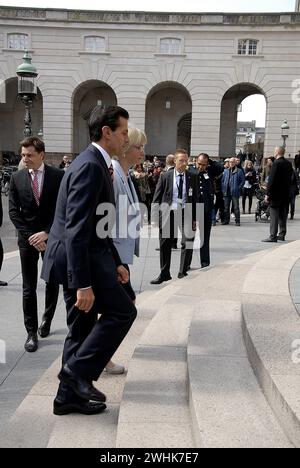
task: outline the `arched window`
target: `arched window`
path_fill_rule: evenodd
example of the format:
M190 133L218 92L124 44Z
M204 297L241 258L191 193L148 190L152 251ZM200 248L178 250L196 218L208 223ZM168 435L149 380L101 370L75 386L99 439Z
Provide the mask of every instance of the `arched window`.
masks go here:
M168 54L172 55L181 54L182 52L181 47L182 49L182 40L177 38L162 38L160 41L160 53L164 54Z
M106 46L106 42L105 37L95 36L85 36L84 41L85 51L90 52L97 52L102 53L100 52L105 52Z
M7 35L7 48L10 49L14 49L23 50L29 48L29 44L28 35L26 34L12 33Z
M242 39L238 41L238 55L257 55L258 51L258 46L259 42L258 40L248 39Z

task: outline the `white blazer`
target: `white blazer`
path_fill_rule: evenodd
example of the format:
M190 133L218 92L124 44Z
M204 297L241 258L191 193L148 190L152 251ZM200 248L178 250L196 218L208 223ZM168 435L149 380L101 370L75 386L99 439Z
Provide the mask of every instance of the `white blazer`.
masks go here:
M114 189L116 205L116 221L113 233L113 238L114 244L117 249L121 259L124 264L132 265L134 260L135 255L139 258L140 238L141 217L138 197L133 183L130 177L127 177L118 161L112 161L114 172Z

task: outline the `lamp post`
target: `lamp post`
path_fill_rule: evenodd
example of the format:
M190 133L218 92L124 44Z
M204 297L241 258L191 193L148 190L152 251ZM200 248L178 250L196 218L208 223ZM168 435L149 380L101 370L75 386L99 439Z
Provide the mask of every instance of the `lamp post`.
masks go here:
M252 142L252 135L249 133L248 132L246 136L247 150L247 159L249 159L250 150L250 146Z
M289 132L290 128L288 124L287 120L284 120L283 124L281 126L281 133L283 141L283 146L286 150L286 141L289 136Z
M18 96L25 106L25 110L24 123L25 126L24 131L24 138L32 136L32 130L31 126L32 122L31 117L31 110L33 101L37 94L37 86L35 81L38 75L36 67L31 63L32 59L29 55L29 53L26 49L23 59L23 63L18 67L16 72L18 76Z

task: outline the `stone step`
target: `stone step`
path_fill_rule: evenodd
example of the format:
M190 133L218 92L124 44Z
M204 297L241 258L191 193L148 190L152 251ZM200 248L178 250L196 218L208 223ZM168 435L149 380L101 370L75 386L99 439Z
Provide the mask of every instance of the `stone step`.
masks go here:
M189 409L187 387L187 367L186 352L190 323L199 302L193 297L189 297L186 293L192 281L194 291L205 290L209 288L212 282L223 276L232 267L228 264L219 267L193 272L189 278L178 281L163 291L161 306L146 329L142 337L130 363L119 414L117 441L117 448L145 447L158 448L169 448L173 447L186 448L196 447L192 432L192 423ZM164 301L171 291L170 297Z
M296 447L300 447L300 401L299 397L300 379L299 347L300 333L300 318L290 295L289 284L290 273L300 256L300 240L274 249L253 266L246 279L242 294L243 331L249 360L259 383L269 403L289 438Z
M211 299L207 301L201 301L192 321L188 347L188 373L190 408L193 424L193 433L198 447L213 448L285 448L292 447L269 406L260 388L247 358L247 354L243 341L241 325L241 303L237 301Z

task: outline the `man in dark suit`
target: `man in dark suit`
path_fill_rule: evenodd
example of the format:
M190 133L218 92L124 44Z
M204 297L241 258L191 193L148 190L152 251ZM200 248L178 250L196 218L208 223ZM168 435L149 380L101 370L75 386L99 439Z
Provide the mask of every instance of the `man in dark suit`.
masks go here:
M59 374L60 385L54 403L54 414L61 415L76 412L86 414L94 414L102 412L105 408L106 396L94 387L92 382L97 380L130 329L136 317L137 311L132 301L120 283L126 284L130 278L128 272L122 263L111 238L115 205L111 156L122 157L128 143L128 122L129 116L126 110L113 106L105 109L98 106L92 111L89 123L89 131L92 144L76 158L66 173L60 189L54 221L50 234L43 266L42 277L48 282L53 276L59 283L64 285L64 295L67 311L67 321L69 332L64 347L62 368ZM97 319L100 312L101 318Z
M269 178L268 183L266 200L265 201L270 204L270 237L264 240L263 242L270 242L285 241L287 230L287 222L291 183L292 185L293 168L291 163L285 159L285 148L281 147L277 147L275 150L275 157L276 159L272 167ZM278 235L278 228L280 228L280 231Z
M21 155L25 169L14 173L11 179L9 201L9 216L17 230L23 281L23 309L25 325L28 335L25 345L26 352L35 352L38 347L38 331L42 339L49 335L51 323L56 309L59 291L59 286L51 280L46 285L45 310L40 328L38 328L37 296L38 264L40 253L43 259L49 232L54 218L56 202L60 185L64 172L44 164L45 152L45 143L38 138L30 137L21 142Z
M4 254L2 242L0 237L0 270L1 272L3 262ZM1 189L0 192L0 228L1 228L3 221L3 213L2 200ZM0 287L7 286L8 284L6 283L8 282L0 281Z
M172 279L170 273L172 245L174 241L174 235L179 227L182 234L182 247L180 269L178 276L180 279L187 276L187 271L190 254L190 250L192 247L196 225L197 187L197 176L187 171L189 157L186 151L180 149L175 152L175 170L162 173L157 186L153 201L152 214L154 223L159 224L160 234L160 260L161 272L158 278L152 281L151 284L158 285L164 282Z

